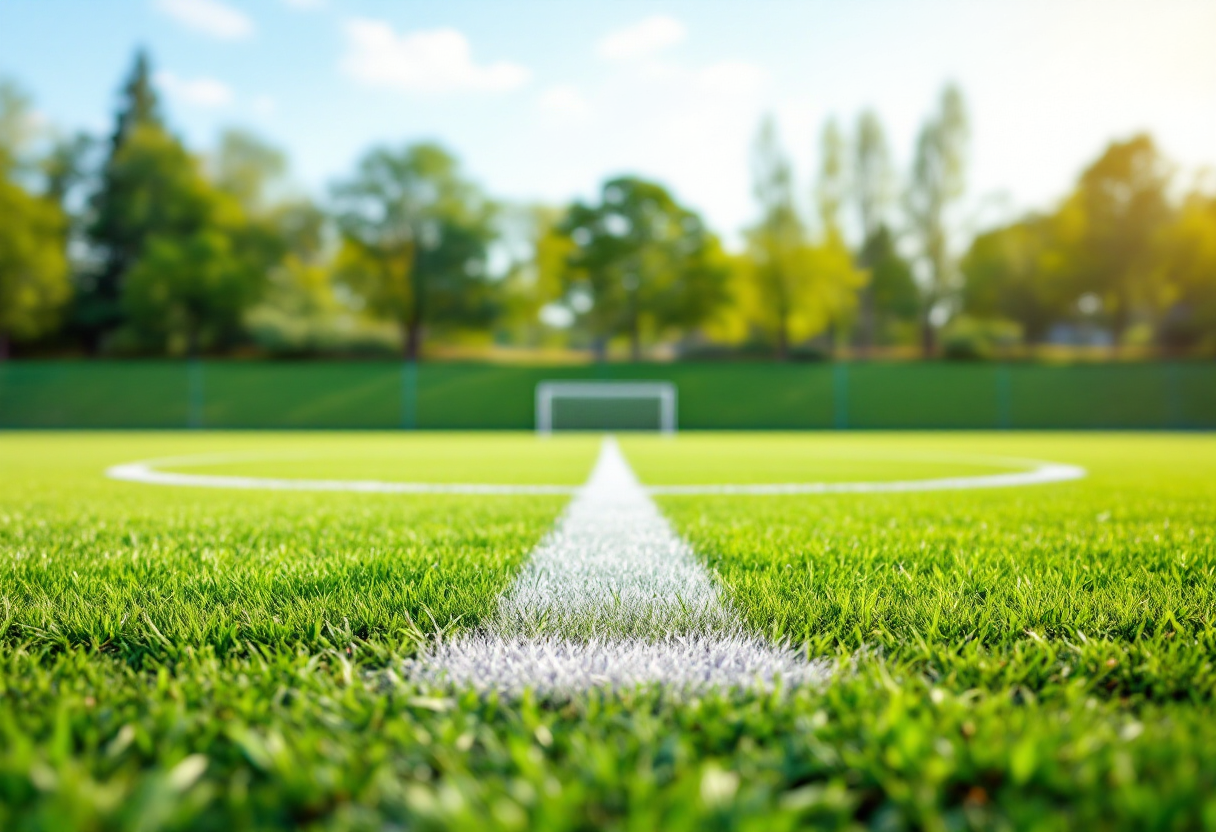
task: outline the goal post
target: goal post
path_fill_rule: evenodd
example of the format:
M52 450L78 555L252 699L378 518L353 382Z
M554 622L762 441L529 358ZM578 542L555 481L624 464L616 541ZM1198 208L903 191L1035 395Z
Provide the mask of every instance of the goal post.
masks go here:
M646 430L645 423L653 418L654 425L649 429L672 435L677 431L678 396L675 383L663 381L541 381L535 389L535 422L537 433L546 434L563 429L586 430ZM578 410L564 418L560 410L564 405ZM622 412L622 405L635 406L636 412Z

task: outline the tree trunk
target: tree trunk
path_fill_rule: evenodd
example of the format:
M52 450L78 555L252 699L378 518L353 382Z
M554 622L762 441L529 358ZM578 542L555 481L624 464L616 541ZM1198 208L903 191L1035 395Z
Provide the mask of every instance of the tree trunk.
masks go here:
M406 360L415 362L419 359L422 340L422 326L420 321L412 320L403 324L403 353Z
M632 362L638 362L641 360L641 355L640 332L636 318L631 322L630 335L630 352Z
M191 320L187 322L187 357L192 360L198 359L199 354L199 343L200 341L198 328Z
M1121 297L1111 319L1112 330L1113 354L1117 357L1123 355L1126 349L1126 334L1129 327L1130 317L1128 313L1128 306Z
M860 353L866 357L871 357L876 339L875 334L876 327L873 288L870 284L862 289L860 302L858 334L859 332L858 344Z
M10 345L8 333L0 329L0 361L6 361L10 356Z
M597 336L593 339L592 348L594 358L597 363L605 363L607 359L607 338L602 336Z
M926 359L934 358L936 351L936 332L930 319L930 315L927 311L922 317L921 324L921 339L922 357Z
M777 332L776 356L777 360L783 362L788 360L789 354L789 350L787 322L783 316L779 322Z

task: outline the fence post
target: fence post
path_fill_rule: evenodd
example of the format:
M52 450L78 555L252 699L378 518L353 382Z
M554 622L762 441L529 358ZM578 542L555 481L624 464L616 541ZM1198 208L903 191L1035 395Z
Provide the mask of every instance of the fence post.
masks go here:
M188 411L187 415L188 427L192 429L201 429L204 425L205 401L205 392L203 362L196 357L190 360L187 370L188 376Z
M848 407L848 366L846 362L838 361L833 364L834 397L834 427L839 430L848 429L849 414Z
M1165 367L1167 392L1167 422L1166 427L1170 429L1182 429L1185 425L1182 405L1181 382L1181 370L1176 362L1170 362Z
M417 365L415 360L407 360L402 367L402 428L408 430L416 429L417 425Z
M1011 372L1008 363L1002 363L997 368L996 386L997 404L997 428L1007 430L1012 427L1012 405Z

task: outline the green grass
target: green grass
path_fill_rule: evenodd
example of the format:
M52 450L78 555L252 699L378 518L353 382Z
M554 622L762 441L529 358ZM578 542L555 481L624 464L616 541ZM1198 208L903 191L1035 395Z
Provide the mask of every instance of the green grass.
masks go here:
M1216 829L1216 442L1209 436L1097 435L682 436L673 444L637 438L622 443L643 479L672 481L905 477L916 465L958 464L957 459L986 455L1033 457L1086 465L1086 481L999 491L805 497L663 497L664 511L721 579L736 607L756 631L805 644L837 662L828 686L771 695L731 694L680 700L652 691L520 703L416 690L399 675L421 640L472 628L561 509L562 499L201 491L109 482L100 473L110 463L196 453L317 451L316 458L251 460L245 473L416 478L441 467L486 481L575 481L586 471L595 440L536 444L530 436L0 434L0 829ZM918 452L958 455L946 464L912 458ZM529 448L542 448L534 470L520 465Z

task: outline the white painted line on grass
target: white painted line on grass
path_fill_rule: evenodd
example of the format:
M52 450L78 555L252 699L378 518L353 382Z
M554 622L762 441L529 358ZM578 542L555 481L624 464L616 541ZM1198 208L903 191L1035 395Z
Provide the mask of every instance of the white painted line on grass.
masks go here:
M689 689L794 686L824 679L827 666L750 635L687 544L677 536L637 480L614 440L606 437L592 475L513 584L500 599L497 613L481 632L433 647L407 666L407 675L418 681L515 695L528 688L547 694L566 695L595 688L625 688L658 683L669 689Z
M636 638L579 640L553 637L533 639L479 635L440 645L407 664L406 675L414 681L445 688L467 688L516 696L529 689L542 694L570 695L594 689L623 690L659 685L672 692L716 690L791 688L827 681L831 665L825 661L810 661L794 650L769 645L758 639L745 636L696 635L674 636L656 641Z
M1086 476L1084 468L1025 460L1001 460L1004 464L1036 466L1029 470L1003 474L908 481L668 486L642 487L612 438L605 439L591 476L584 486L435 483L291 479L189 474L156 470L155 466L232 460L215 456L153 460L114 466L105 473L114 479L157 485L219 488L421 494L575 494L556 527L541 543L517 579L501 597L495 614L478 633L436 644L406 664L406 675L420 683L516 695L529 688L543 694L567 695L595 688L621 689L654 684L675 690L791 687L825 680L829 665L750 634L688 545L676 535L649 495L749 495L906 492L1022 486L1071 480Z
M120 464L106 469L106 476L112 479L152 485L230 489L409 494L530 495L570 495L580 491L576 486L542 484L442 483L402 482L371 480L326 480L195 474L161 471L155 466L193 461L189 456L170 460L149 460ZM849 493L891 493L1000 488L1038 485L1081 479L1088 473L1079 466L1033 460L1007 460L1008 464L1022 464L1035 466L1029 470L1000 474L897 481L668 485L649 486L643 489L651 495L783 495Z
M434 493L469 494L573 494L579 489L573 486L549 485L396 482L371 480L322 480L191 474L160 471L153 467L158 461L152 460L117 465L107 469L106 476L112 479L154 485L231 489L413 494Z
M796 483L650 486L649 493L659 495L788 495L807 494L915 492L998 488L1037 485L1081 479L1088 474L1084 468L1065 464L1036 462L1032 470L1002 474L896 481Z

